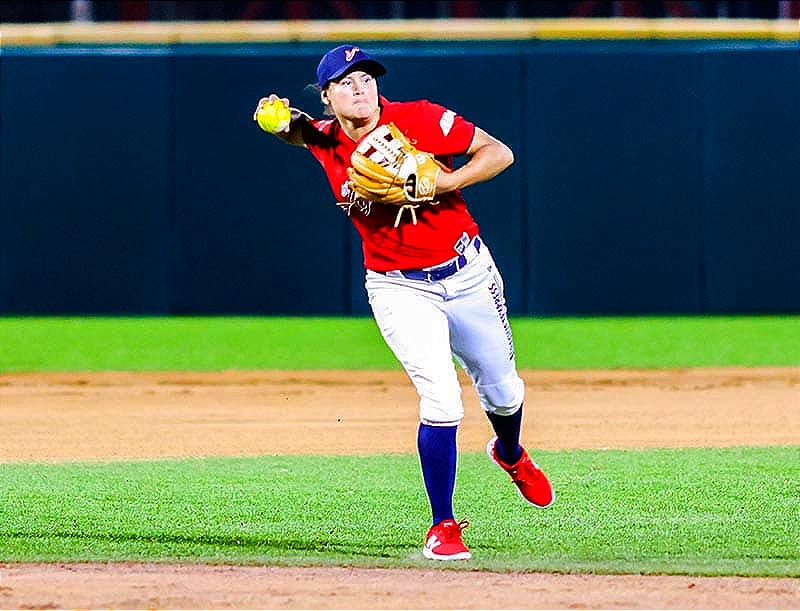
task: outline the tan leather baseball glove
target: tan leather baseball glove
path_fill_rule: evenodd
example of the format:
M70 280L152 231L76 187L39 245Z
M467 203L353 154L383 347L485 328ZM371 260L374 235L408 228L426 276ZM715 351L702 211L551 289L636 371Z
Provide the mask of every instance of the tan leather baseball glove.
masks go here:
M351 156L351 166L348 170L351 190L361 199L400 207L395 224L397 226L404 210L409 209L412 215L412 221L416 223L415 208L422 204L435 204L436 182L439 173L447 168L428 153L415 148L393 123L379 126L362 139Z

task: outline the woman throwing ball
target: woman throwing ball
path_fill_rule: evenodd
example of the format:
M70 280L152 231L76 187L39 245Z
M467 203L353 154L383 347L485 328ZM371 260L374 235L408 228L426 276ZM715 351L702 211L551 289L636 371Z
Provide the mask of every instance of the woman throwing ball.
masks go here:
M392 102L379 94L377 78L386 74L386 67L355 45L340 45L323 55L316 72L320 98L329 119L315 119L294 108L288 124L262 118L261 124L285 142L307 148L322 165L335 197L361 236L366 274L365 285L374 318L386 342L406 370L419 395L418 449L423 479L433 519L424 541L423 556L437 560L460 560L472 557L461 536L467 522L455 518L453 502L457 463L457 430L464 413L453 356L469 375L496 436L487 445L488 456L511 476L523 498L536 507L549 507L556 498L549 481L520 444L525 387L516 369L513 338L508 320L502 277L461 194L461 189L493 178L515 161L509 147L453 111L429 101ZM289 100L273 94L260 100L253 119L281 104L288 107ZM467 162L453 170L453 157L466 156Z

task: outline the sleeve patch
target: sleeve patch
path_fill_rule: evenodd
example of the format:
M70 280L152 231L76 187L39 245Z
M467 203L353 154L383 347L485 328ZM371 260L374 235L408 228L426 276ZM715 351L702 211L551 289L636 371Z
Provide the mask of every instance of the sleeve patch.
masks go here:
M445 137L449 134L454 124L455 113L451 110L446 110L442 115L439 122L440 129Z

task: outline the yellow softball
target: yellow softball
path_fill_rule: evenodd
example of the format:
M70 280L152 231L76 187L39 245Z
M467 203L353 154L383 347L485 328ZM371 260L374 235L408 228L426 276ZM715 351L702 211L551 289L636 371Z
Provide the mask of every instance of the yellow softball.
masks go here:
M271 102L265 102L258 107L256 114L256 119L259 126L265 131L269 133L275 133L284 131L290 123L291 115L289 108L280 100L276 100Z

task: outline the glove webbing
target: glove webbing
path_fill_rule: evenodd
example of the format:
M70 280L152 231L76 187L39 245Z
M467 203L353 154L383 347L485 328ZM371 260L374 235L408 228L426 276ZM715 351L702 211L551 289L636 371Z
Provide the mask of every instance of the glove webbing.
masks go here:
M380 138L369 140L364 143L369 145L367 149L360 151L364 156L381 165L394 173L394 179L397 179L404 160L408 154L403 148L403 143L399 140L395 138L391 132L388 132Z
M362 152L365 156L379 163L383 162L384 166L397 172L402 164L402 160L405 155L405 151L403 151L403 143L393 137L392 132L387 132L382 138L371 141L368 149ZM397 228L401 222L404 211L409 210L413 225L417 224L416 208L420 205L410 203L399 206L393 227Z

